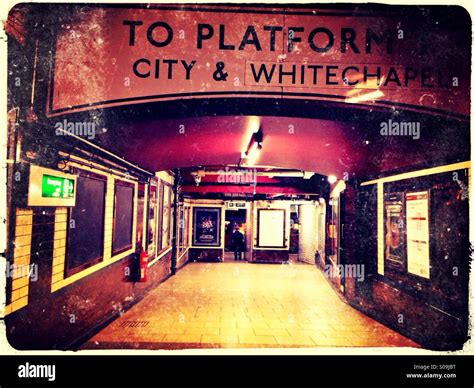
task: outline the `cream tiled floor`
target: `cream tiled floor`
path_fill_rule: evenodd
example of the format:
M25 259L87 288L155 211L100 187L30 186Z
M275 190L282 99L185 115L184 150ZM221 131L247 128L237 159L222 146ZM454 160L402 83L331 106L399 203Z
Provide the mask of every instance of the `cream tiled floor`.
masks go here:
M419 347L415 343L352 308L340 299L319 270L313 266L302 264L279 265L251 264L244 262L226 262L222 263L190 263L174 276L154 289L140 302L93 337L83 348L134 348L155 349L236 347L367 347L394 346Z

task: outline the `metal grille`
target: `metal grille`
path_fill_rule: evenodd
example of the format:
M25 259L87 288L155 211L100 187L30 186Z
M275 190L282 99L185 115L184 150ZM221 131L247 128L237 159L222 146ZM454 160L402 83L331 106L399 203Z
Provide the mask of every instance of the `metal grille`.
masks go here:
M324 253L324 234L325 230L324 219L324 205L317 205L310 203L306 205L300 205L299 212L299 229L299 260L307 263L314 264L316 253L318 250L322 256Z

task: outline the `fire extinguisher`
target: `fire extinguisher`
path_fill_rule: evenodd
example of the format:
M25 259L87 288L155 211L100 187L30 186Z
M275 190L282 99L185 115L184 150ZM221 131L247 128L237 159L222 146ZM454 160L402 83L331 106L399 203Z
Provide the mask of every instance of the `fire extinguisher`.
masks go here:
M147 267L148 257L146 252L142 249L140 252L139 257L139 277L138 281L141 282L146 282L147 280Z

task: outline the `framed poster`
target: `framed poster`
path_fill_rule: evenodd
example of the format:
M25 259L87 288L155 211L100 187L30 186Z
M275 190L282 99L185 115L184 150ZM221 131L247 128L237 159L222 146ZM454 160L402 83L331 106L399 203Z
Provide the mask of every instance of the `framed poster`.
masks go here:
M161 243L160 250L167 249L170 245L171 241L170 234L170 229L171 197L171 187L166 184L162 184L162 213L161 234L162 232L161 239Z
M221 210L220 208L204 207L193 207L193 246L211 246L218 247L221 245L220 236L220 228Z
M145 247L144 221L146 217L145 210L145 184L139 183L138 185L137 198L138 202L137 203L137 212L136 239L136 243L143 248Z
M409 273L428 279L430 278L429 242L429 191L406 193L407 244L407 269Z
M385 224L384 228L385 240L385 265L400 271L405 271L406 262L405 249L405 231L404 210L403 193L388 193L384 195Z
M285 223L286 213L285 209L258 209L257 220L258 229L257 230L257 247L274 248L285 248Z
M148 226L147 233L147 251L149 256L156 256L156 242L157 210L157 202L158 188L156 180L152 180L149 187L148 202L148 217L147 222Z

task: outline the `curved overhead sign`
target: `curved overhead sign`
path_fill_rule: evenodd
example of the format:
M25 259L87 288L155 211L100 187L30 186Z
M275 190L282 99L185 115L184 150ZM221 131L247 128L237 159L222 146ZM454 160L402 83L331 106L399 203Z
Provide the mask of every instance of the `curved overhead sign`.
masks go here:
M351 104L377 105L469 116L470 52L470 23L468 14L458 7L456 23L439 20L429 14L423 16L415 7L408 13L407 8L386 8L383 14L343 10L239 7L233 6L156 6L130 7L120 5L88 7L75 15L70 23L58 26L53 47L53 68L51 73L48 114L54 115L81 110L159 100L253 96L266 97L332 100Z

